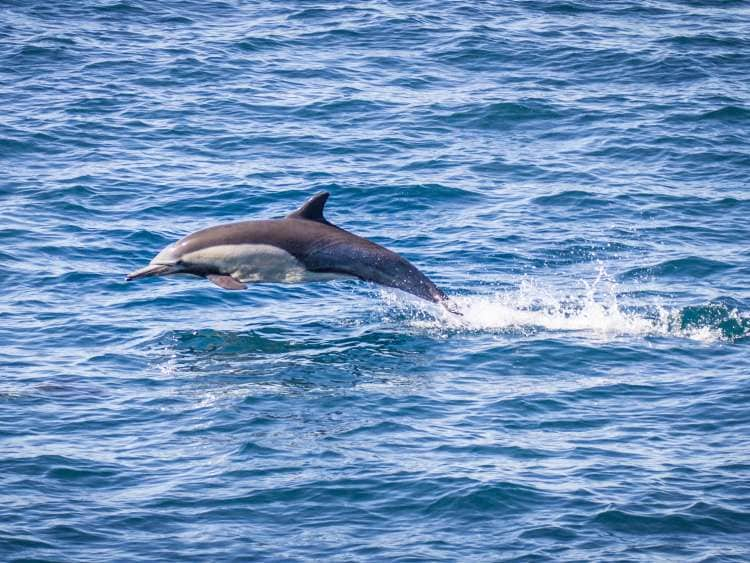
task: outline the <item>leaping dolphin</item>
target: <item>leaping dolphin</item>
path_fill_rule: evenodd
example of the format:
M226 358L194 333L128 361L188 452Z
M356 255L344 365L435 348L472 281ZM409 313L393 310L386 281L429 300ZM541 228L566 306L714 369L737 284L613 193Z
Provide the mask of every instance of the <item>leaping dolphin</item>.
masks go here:
M189 274L204 277L220 287L230 290L246 289L248 283L272 282L297 283L352 277L405 291L425 300L440 304L450 312L457 313L455 307L438 287L407 260L396 253L330 223L323 215L324 206L330 194L326 192L320 192L309 199L297 210L281 219L246 221L216 226L195 232L166 247L153 258L149 265L126 275L128 281L146 277L179 274Z

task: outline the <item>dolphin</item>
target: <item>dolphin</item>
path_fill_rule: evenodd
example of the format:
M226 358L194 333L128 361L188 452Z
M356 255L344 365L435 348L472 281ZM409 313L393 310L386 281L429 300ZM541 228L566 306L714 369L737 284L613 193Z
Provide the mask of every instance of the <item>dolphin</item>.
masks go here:
M330 193L320 192L309 199L298 209L281 219L253 220L220 225L197 231L166 247L154 257L148 265L127 275L127 281L153 276L162 276L176 274L190 274L206 278L221 288L232 290L247 289L247 284L265 282L296 283L347 278L354 278L401 290L428 301L439 304L452 313L459 314L450 300L433 282L402 256L373 242L358 236L330 223L322 214Z

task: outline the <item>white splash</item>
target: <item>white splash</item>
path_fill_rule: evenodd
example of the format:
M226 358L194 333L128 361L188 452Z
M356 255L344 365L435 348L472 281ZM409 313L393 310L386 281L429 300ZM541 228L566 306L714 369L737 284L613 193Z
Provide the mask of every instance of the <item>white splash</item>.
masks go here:
M700 325L683 327L681 308L667 306L658 302L647 303L639 302L623 304L619 295L623 295L622 289L600 265L595 278L591 283L581 279L576 289L563 291L540 283L530 278L523 279L517 288L486 295L459 296L452 298L463 316L458 316L431 308L431 315L411 315L410 325L418 328L508 332L530 335L540 332L570 332L597 340L609 340L619 337L636 337L659 336L685 338L708 343L726 339L720 327L707 323ZM403 302L390 293L388 299L390 305L403 306ZM736 311L728 311L728 317L741 321L743 317Z

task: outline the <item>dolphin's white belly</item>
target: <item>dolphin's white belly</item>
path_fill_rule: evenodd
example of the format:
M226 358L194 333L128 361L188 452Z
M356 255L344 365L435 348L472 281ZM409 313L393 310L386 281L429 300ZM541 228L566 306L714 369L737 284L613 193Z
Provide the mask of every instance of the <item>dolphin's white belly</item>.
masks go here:
M241 282L246 283L274 282L279 283L298 283L346 278L347 276L337 274L309 272L303 264L291 254L282 249L275 246L262 244L232 244L212 246L182 255L182 260L191 264L211 266Z

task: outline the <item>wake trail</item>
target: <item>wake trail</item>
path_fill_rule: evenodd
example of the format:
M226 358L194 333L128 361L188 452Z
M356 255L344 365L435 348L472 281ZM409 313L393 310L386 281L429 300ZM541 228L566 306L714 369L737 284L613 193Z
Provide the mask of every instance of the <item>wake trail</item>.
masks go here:
M413 326L421 328L447 328L462 331L489 331L522 333L530 335L542 332L559 333L575 333L601 340L608 340L620 337L674 337L709 343L720 341L733 341L750 336L750 317L736 308L720 302L711 302L696 306L680 307L666 305L657 299L649 302L642 296L633 298L601 268L593 281L578 280L579 291L565 291L547 286L533 279L523 279L516 289L500 291L491 294L455 296L451 298L462 316L441 312L436 316L420 314L411 315L408 322ZM386 296L391 305L403 306L392 293Z

